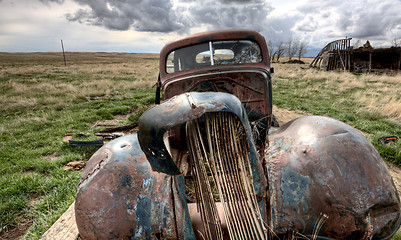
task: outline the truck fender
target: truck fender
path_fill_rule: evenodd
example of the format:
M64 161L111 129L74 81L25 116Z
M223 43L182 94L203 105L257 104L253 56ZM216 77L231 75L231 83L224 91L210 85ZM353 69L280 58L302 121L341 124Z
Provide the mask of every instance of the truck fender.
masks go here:
M139 145L137 134L130 134L116 139L103 146L90 158L83 173L78 187L75 206L76 221L79 232L82 239L194 239L193 233L185 197L181 192L184 181L183 176L173 176L153 171Z
M290 230L310 237L316 229L316 225L319 221L324 222L317 234L322 239L390 239L400 225L400 200L396 189L386 165L372 144L356 129L340 121L330 118L318 116L306 116L291 121L269 134L269 145L265 154L268 175L271 211L271 224L276 234L282 234Z

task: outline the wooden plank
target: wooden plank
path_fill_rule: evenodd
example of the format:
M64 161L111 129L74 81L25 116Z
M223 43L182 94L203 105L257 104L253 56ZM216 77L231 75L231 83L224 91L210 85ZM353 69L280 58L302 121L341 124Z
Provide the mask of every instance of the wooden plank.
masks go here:
M41 238L41 240L52 240L57 239L70 240L74 240L78 239L78 235L79 235L75 219L75 209L74 211L75 201L62 216L54 223L50 229L45 232Z

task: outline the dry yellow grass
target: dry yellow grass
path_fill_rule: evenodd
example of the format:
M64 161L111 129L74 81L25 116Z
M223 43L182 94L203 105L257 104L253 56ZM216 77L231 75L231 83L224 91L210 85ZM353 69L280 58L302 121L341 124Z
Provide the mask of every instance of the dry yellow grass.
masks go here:
M23 107L33 107L37 105L49 104L61 106L68 104L77 99L95 96L105 96L119 94L121 91L144 87L150 87L154 85L157 79L158 71L158 54L137 54L115 53L67 53L67 65L65 67L61 53L16 53L12 54L6 53L0 53L0 78L6 79L10 76L8 80L0 82L0 89L7 89L0 97L3 104L0 107L0 111L5 111Z
M25 106L33 106L47 102L53 104L62 105L80 98L116 94L118 91L151 86L156 82L158 71L158 54L97 53L67 53L67 66L64 66L62 55L58 53L23 53L17 54L0 53L0 77L5 78L9 75L32 76L31 78L13 78L6 81L0 82L0 89L12 89L12 94L2 94L0 98L4 104L0 105L0 110L8 110ZM306 65L274 63L275 71L273 81L292 81L291 79L298 79L307 82L307 91L319 91L320 86L313 83L317 81L322 82L325 87L332 89L338 93L351 90L353 93L352 98L364 109L378 112L383 115L401 121L401 95L401 75L390 76L384 75L357 75L347 72L329 72L307 68L312 59L308 58L302 58ZM78 79L71 81L60 79L49 80L49 74L59 77L76 75ZM335 105L347 99L336 99ZM65 96L62 101L57 100L58 96ZM294 92L298 89L289 89ZM284 57L281 61L287 61Z
M123 90L153 85L157 79L158 69L158 55L146 54L86 53L67 53L67 66L64 66L62 55L55 53L6 54L0 52L0 87L2 94L0 94L0 111L13 111L19 108L29 108L20 115L12 115L12 120L6 121L0 128L0 134L8 132L11 140L8 148L15 152L31 153L42 148L43 152L29 156L35 158L52 156L56 153L63 157L73 157L59 148L51 148L48 153L44 151L53 142L59 142L61 137L54 133L59 131L63 132L72 129L54 121L58 108L36 108L42 105L63 106L71 104L75 99L83 99L94 96L103 97L110 99L121 96L127 98L132 97L129 92L123 92ZM342 73L326 72L308 69L306 65L275 64L276 72L272 82L283 81L290 82L294 80L309 82L308 89L312 91L320 91L319 86L314 84L324 82L325 86L331 89L337 88L337 91L354 90L353 97L358 100L363 108L374 108L378 106L378 99L383 102L380 108L388 112L394 118L399 118L399 104L400 80L396 78L361 76L357 77L348 73ZM37 136L43 129L36 123L50 123L48 134L45 138L50 140L36 145L31 143L40 140ZM72 111L59 113L63 116L62 121L71 124L75 121L71 115ZM33 131L30 125L34 125L38 130L33 137L28 134L18 136L12 133L19 131L29 133ZM21 158L14 161L30 161L25 154L21 154ZM344 98L333 101L333 106L348 100ZM41 179L48 178L51 182L50 175L40 175ZM301 90L289 87L287 91L299 91ZM82 115L88 114L84 110L76 113ZM0 146L6 146L7 142L0 142ZM52 194L48 199L56 199ZM50 211L61 207L58 205ZM59 185L72 185L64 183ZM9 147L18 146L14 149ZM49 218L46 214L45 218Z
M401 72L397 75L382 75L366 74L358 75L348 72L343 72L325 71L308 68L308 65L274 63L272 66L275 67L275 73L273 79L273 85L275 81L291 81L291 79L299 79L304 81L308 84L307 88L308 92L314 91L318 91L320 86L313 84L316 81L323 81L325 87L333 90L338 93L346 91L352 91L352 99L365 110L373 111L397 121L401 121ZM347 101L347 99L335 99L333 106L343 101ZM297 91L297 89L291 89L291 91Z

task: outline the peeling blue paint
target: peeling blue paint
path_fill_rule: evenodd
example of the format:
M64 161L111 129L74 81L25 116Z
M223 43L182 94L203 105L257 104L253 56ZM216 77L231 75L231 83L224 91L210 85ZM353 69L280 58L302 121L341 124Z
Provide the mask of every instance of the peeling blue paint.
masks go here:
M294 171L288 165L283 169L282 180L282 186L281 184L283 195L283 205L286 206L297 207L304 202L305 198L308 194L308 187L312 181L309 177L303 176L298 173Z
M142 183L142 187L145 189L149 188L152 184L153 180L153 178L149 177L147 178L145 178Z
M147 196L138 196L137 203L135 207L135 209L137 225L135 229L135 233L133 237L130 239L136 239L141 237L145 239L151 239L150 235L151 229L151 199Z
M281 138L279 139L275 142L275 143L278 149L279 150L283 150L287 152L290 152L291 150L292 144L289 142L284 142L282 138Z
M185 193L185 181L183 175L174 176L173 186L175 210L176 223L180 225L176 227L178 231L177 234L179 239L191 240L195 240L194 230L193 230L187 204Z

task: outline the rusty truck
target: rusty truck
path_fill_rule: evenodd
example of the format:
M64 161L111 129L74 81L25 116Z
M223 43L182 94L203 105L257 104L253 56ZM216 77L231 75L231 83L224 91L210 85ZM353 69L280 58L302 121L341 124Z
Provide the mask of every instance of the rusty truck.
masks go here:
M265 38L254 30L223 30L195 34L165 45L160 54L160 73L158 78L155 105L140 116L138 132L118 138L101 147L89 160L79 183L75 206L76 220L81 239L390 239L398 229L401 221L399 196L385 163L370 142L356 129L335 119L319 116L306 116L295 119L281 126L277 124L272 111L272 73Z

